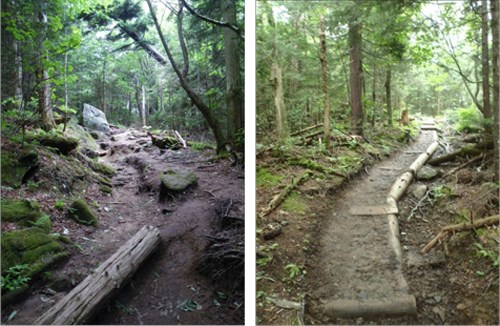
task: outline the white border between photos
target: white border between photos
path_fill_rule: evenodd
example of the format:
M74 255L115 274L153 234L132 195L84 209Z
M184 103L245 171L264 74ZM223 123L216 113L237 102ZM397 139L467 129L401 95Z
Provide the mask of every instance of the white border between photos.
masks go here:
M256 325L256 256L255 252L256 240L256 175L256 153L255 149L256 141L256 75L255 46L256 42L255 35L255 20L256 4L255 0L245 0L245 318L245 325Z

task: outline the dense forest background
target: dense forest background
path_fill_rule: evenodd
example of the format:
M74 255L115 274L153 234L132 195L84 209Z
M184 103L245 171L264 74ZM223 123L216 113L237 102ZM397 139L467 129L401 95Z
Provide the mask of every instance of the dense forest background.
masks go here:
M2 1L2 84L1 89L4 135L10 135L16 125L38 124L50 130L66 116L79 116L86 102L103 110L111 123L129 126L150 126L156 129L175 129L184 133L209 134L211 139L215 137L220 151L226 142L241 148L243 136L243 21L244 1L139 1L127 0L89 1L73 0L19 1Z
M296 1L257 1L257 141L262 143L283 142L295 131L324 122L324 139L328 142L330 129L361 135L366 131L391 126L400 118L402 112L432 116L445 115L452 121L458 121L461 116L477 129L486 128L498 139L498 1L344 1L318 2Z

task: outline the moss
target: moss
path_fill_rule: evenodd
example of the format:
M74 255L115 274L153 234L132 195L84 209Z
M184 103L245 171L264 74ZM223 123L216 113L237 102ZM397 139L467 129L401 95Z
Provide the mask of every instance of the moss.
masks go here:
M112 183L110 179L104 176L97 175L97 180L100 184L105 186L112 187Z
M108 186L104 185L101 185L99 189L100 189L100 191L104 193L111 194L112 192L112 188Z
M337 174L341 172L336 171L336 170L321 164L311 160L303 158L304 159L292 159L288 161L291 165L295 165L300 166L304 168L320 172L326 174Z
M95 171L110 177L114 175L115 175L116 171L115 172L114 168L107 164L99 162L94 161L90 161L91 163L91 168Z
M33 146L27 146L18 153L6 150L7 149L2 148L1 159L1 182L3 186L7 186L15 188L19 188L24 181L25 177L29 171L37 167L39 163L38 153Z
M1 217L3 221L19 223L23 225L29 225L29 222L34 222L43 215L37 202L33 201L25 200L21 200L1 199Z
M201 150L210 149L214 150L217 148L212 144L207 143L190 141L189 144L190 147L194 150Z
M1 268L2 274L11 267L21 264L28 264L30 268L27 276L31 277L45 270L51 265L68 256L68 254L61 245L52 239L42 228L33 227L26 229L7 232L2 232L1 246L2 250L1 262L2 264Z
M299 196L300 195L296 192L292 192L286 199L283 203L282 206L283 209L290 212L302 214L305 214L309 207L303 198Z
M37 227L43 230L47 233L48 233L51 231L52 227L52 223L49 216L47 215L43 215L34 222L29 223L31 224L35 227Z
M27 135L28 140L32 141L36 141L42 145L48 147L54 148L59 150L62 154L66 154L77 147L78 147L79 143L79 139L72 137L66 137L62 135L58 134L40 133L32 133Z
M284 176L275 174L269 170L265 168L258 168L257 170L256 183L258 187L271 187L275 186L279 184L283 181L284 177Z
M68 216L72 219L81 224L97 226L99 222L97 217L84 200L79 199L74 201L68 210Z

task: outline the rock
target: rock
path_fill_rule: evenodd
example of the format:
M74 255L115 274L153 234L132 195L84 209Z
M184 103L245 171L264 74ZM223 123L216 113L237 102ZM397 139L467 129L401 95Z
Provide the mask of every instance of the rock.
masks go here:
M106 133L110 133L110 128L105 116L104 112L88 104L84 104L83 117L83 125L88 128Z
M427 166L423 166L419 171L417 174L417 179L424 180L430 180L434 178L438 175L438 171L432 168Z
M31 137L31 139L38 141L41 145L58 149L62 154L67 154L72 150L78 147L79 143L79 139L72 137L67 137L60 135L52 135L46 134L44 135L40 134Z
M418 200L422 199L425 195L428 189L429 188L425 185L415 185L411 191L411 195Z
M69 255L60 244L41 228L34 227L25 229L8 232L2 232L1 243L2 252L1 259L1 272L4 276L8 269L17 265L29 264L29 269L23 272L23 276L29 277L33 278L41 272L45 270L50 266L60 261ZM4 304L4 294L2 289L2 304Z
M33 201L25 200L21 200L1 199L1 217L2 221L11 222L15 222L27 226L32 224L29 222L34 222L43 215L37 202Z
M110 177L114 176L116 173L116 172L113 167L107 164L99 162L94 161L90 161L91 166L92 170Z
M25 183L25 177L33 170L37 168L39 164L38 153L32 146L25 146L25 148L19 152L9 151L2 147L1 156L1 182L2 186L15 188L19 188L24 181Z
M443 323L445 322L445 312L443 308L439 307L435 307L431 310L438 315Z
M68 210L68 216L72 219L81 224L88 225L98 226L99 222L97 217L84 200L80 199L74 201Z
M268 240L272 239L276 237L282 233L282 226L278 223L269 223L262 231L262 235L264 239L264 240Z
M164 199L166 196L168 194L181 192L197 181L197 176L192 172L188 170L179 169L175 169L171 168L163 172L160 178L161 183L160 186L160 199Z
M106 142L102 143L101 142L100 147L101 149L105 150L109 148L109 143L104 143Z
M93 139L97 140L100 139L101 136L100 135L98 131L92 130L94 131L89 132L89 133Z

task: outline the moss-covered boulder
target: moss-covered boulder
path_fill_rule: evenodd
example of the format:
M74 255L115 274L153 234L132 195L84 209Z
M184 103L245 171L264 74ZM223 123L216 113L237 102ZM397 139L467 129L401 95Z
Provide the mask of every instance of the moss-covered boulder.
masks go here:
M113 167L107 164L99 162L94 161L90 161L91 163L91 168L95 171L99 173L103 174L109 177L115 176L116 172Z
M179 193L186 189L190 186L196 183L198 177L192 172L187 170L179 169L168 169L161 174L160 181L160 200L163 201L170 194L174 194Z
M41 228L35 227L8 232L2 232L1 243L1 248L2 252L1 259L1 268L2 276L10 268L17 265L28 264L29 268L26 277L31 277L45 270L51 265L56 263L67 257L68 253L64 249L59 243L50 237L50 235Z
M68 216L72 219L81 224L88 225L98 226L99 222L98 218L85 201L80 199L74 201L68 210Z
M31 171L37 168L39 164L38 153L33 146L25 146L25 148L20 151L10 151L2 147L1 160L1 183L3 186L7 186L15 188L19 188Z
M15 222L20 224L30 226L30 222L34 222L38 219L43 215L37 202L28 200L21 200L1 199L1 217L2 221L7 222Z
M69 137L65 137L61 135L46 135L35 138L41 145L49 147L56 148L63 154L67 154L72 150L78 147L79 141L77 138Z

